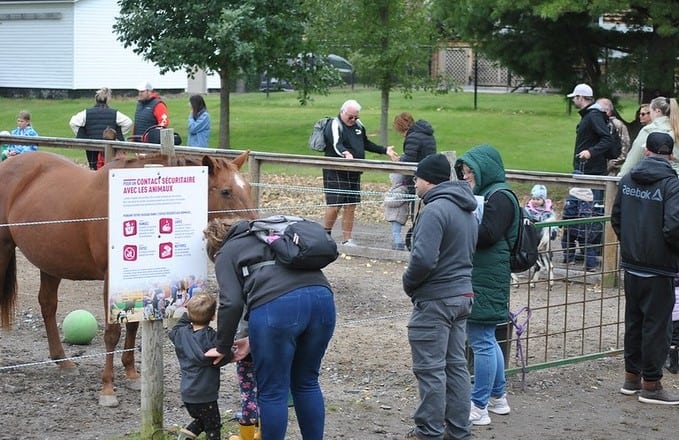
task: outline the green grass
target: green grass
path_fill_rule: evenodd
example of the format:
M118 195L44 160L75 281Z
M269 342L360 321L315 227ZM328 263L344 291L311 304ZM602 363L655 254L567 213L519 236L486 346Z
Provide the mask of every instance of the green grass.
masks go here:
M485 143L495 146L501 152L507 169L570 172L575 128L580 118L575 109L568 115L568 102L562 95L534 94L479 94L477 99L478 109L474 111L474 94L461 92L438 95L418 91L410 100L397 90L390 95L389 126L389 143L401 151L402 139L391 127L393 116L402 111L410 111L416 119L426 119L434 127L439 151L455 150L459 156L474 145ZM370 135L378 142L380 110L380 93L374 89L358 88L352 92L349 88L333 90L328 96L315 96L309 106L300 106L295 92L272 93L268 97L263 93L232 94L230 106L231 147L235 149L294 154L317 154L309 150L306 143L314 122L323 115L335 115L344 100L351 98L357 99L362 105L361 118ZM18 99L0 98L0 130L11 130L15 125L16 112L23 109L31 111L33 127L43 136L56 137L74 137L68 125L71 115L93 105L93 99L59 100ZM169 109L172 126L186 140L187 115L189 111L187 95L165 96ZM211 114L213 131L209 146L217 147L218 141L219 95L211 94L206 99L208 110ZM137 99L120 97L113 100L112 106L133 117ZM622 115L626 120L632 119L636 104L633 98L622 98ZM63 148L60 153L84 162L84 153ZM384 159L384 156L368 154L371 159Z

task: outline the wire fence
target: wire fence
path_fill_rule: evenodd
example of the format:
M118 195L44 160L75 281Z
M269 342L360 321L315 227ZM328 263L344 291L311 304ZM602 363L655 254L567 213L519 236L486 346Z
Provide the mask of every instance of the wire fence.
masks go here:
M534 282L526 275L522 275L511 291L510 309L514 314L505 348L508 359L515 359L507 365L510 373L535 369L607 355L622 349L624 294L621 289L617 242L608 225L608 217L585 220L567 220L549 224L562 229L579 222L600 222L604 225L601 243L596 245L597 269L593 272L564 258L565 253L558 240L552 241L545 253L553 265L553 278L544 277ZM260 216L280 212L321 220L326 209L320 168L334 168L376 173L384 177L379 184L368 178L362 185L353 236L359 247L339 247L348 254L381 258L407 259L407 252L391 250L391 230L383 215L383 203L389 180L387 173L396 172L411 174L416 164L363 160L338 160L313 156L283 155L253 152L250 157L249 171ZM606 209L610 209L615 180L611 178L508 170L507 175L512 185L546 183L561 187L584 186L606 190ZM43 146L104 149L107 144L83 140L48 138L30 138ZM199 154L233 157L240 153L236 151L178 147L176 153ZM132 151L147 151L158 146L121 142L114 146ZM5 359L1 371L35 363L8 364L11 360ZM23 222L21 226L29 227L51 221L37 218L35 222ZM107 221L106 217L58 221ZM337 239L341 233L341 221L337 221L333 233ZM346 325L362 325L361 320ZM4 224L0 228L20 225ZM386 316L370 319L392 319ZM583 249L573 248L576 254ZM276 171L268 171L274 165ZM37 361L41 364L51 361Z

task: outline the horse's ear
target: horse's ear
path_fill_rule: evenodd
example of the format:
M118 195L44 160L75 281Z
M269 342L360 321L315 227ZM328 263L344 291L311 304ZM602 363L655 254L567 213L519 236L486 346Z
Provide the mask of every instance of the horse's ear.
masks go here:
M237 157L230 162L233 164L239 169L244 165L250 153L250 150L246 150Z
M202 165L208 167L208 173L209 175L213 175L216 166L213 158L209 156L205 155L202 159Z

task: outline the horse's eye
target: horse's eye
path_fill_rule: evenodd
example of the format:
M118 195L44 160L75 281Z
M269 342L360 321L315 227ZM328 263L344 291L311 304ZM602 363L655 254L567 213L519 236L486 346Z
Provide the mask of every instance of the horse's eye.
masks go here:
M232 191L229 189L222 189L221 192L221 196L224 198L231 198L232 196Z

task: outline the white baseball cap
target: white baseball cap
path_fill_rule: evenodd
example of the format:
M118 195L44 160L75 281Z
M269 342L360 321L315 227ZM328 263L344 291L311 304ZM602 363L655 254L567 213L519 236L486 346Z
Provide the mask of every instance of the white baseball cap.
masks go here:
M138 91L153 90L153 87L151 83L149 82L143 82L145 83L141 83L137 88Z
M583 83L581 84L576 85L571 94L565 95L570 98L575 97L573 96L593 97L593 91L591 87L588 85Z

